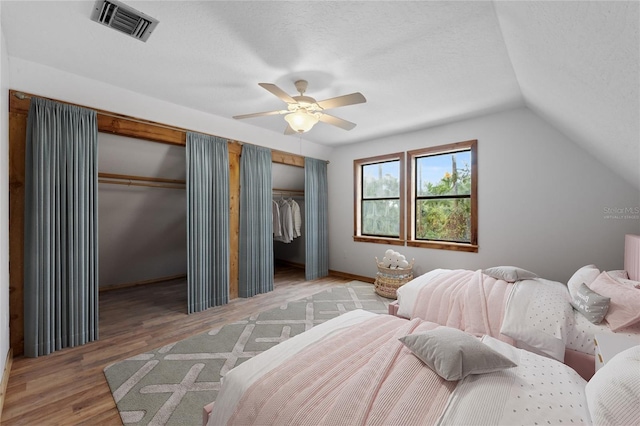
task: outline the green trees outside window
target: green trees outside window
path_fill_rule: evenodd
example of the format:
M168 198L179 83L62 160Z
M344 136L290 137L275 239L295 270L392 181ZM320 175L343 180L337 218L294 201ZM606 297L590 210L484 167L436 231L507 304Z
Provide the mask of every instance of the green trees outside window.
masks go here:
M415 158L415 176L416 180L415 209L416 215L415 236L416 240L430 240L460 242L471 242L471 151L440 154Z

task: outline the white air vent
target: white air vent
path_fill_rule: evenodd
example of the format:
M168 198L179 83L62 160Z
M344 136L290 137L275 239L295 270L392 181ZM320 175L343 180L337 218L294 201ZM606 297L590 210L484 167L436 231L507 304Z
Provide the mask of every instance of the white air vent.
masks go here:
M151 33L155 28L159 21L144 14L116 0L97 0L91 17L92 20L146 42Z

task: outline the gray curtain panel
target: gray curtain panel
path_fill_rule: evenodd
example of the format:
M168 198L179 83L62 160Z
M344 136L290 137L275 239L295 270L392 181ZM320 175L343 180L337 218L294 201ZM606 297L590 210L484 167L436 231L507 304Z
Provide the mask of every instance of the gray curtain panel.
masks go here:
M187 177L186 181L187 199L187 247L188 313L198 312L209 308L228 303L229 293L229 162L227 141L218 137L188 132L186 140L186 167Z
M305 162L305 256L305 275L307 280L311 280L329 275L328 262L329 251L328 246L328 207L327 162L306 157Z
M257 294L272 291L274 274L272 203L272 166L271 151L266 148L245 144L242 149L240 169L240 202L239 271L239 297L251 297Z
M98 339L98 268L97 213L97 121L95 111L32 97L28 117L25 162L25 239L24 266L25 270L24 293L24 351L26 356L35 357L47 354L66 347L73 347Z

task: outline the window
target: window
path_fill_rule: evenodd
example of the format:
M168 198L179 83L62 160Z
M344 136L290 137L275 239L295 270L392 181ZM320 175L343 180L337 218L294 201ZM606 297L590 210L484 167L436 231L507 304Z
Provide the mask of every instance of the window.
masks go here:
M400 153L362 159L354 161L355 207L354 240L390 244L404 245L405 236L404 227L404 179L405 169L404 165L405 153Z
M477 252L477 142L473 140L407 152L410 165L409 177L410 197L407 208L410 218L410 236L407 246L424 247Z

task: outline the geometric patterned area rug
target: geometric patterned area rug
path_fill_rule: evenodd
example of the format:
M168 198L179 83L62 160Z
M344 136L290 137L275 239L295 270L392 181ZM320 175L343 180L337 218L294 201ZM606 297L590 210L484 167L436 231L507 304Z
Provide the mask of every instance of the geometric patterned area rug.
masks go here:
M203 407L216 399L221 379L232 368L275 345L316 325L351 310L362 309L378 313L387 313L390 300L377 295L372 284L353 281L345 285L334 287L300 300L289 302L279 307L221 327L115 363L105 368L104 372L124 425L201 425Z

